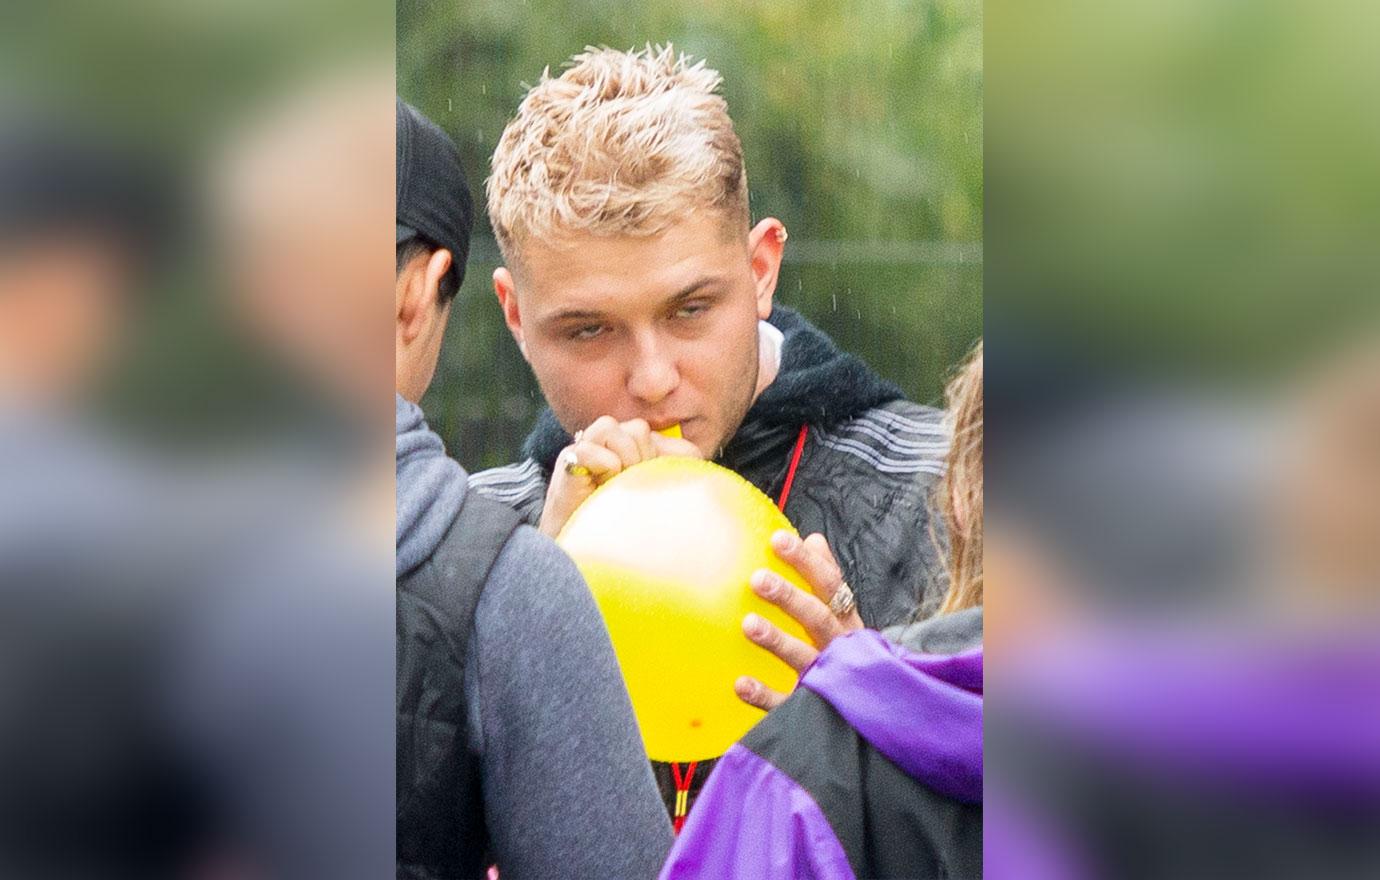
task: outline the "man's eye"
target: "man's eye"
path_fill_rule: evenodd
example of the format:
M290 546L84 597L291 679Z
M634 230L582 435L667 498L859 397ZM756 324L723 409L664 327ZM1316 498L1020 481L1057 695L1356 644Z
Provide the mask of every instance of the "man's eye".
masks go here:
M603 325L588 325L576 328L569 332L568 337L573 340L588 340L593 339L602 334L605 328Z
M680 318L693 318L701 315L708 310L707 304L688 304L676 310L673 317Z

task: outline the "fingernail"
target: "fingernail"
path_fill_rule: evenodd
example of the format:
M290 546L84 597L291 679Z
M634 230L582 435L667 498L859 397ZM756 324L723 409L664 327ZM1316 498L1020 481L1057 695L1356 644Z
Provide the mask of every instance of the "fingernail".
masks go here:
M744 618L743 625L745 632L751 635L758 636L762 635L765 631L765 622L762 618L755 614L750 613Z
M779 552L788 552L793 549L796 543L795 536L785 531L779 531L774 533L771 539L771 544L774 549Z
M764 598L769 598L775 595L777 591L777 584L769 571L765 570L757 570L751 577L750 584L755 593Z
M741 677L735 681L735 691L740 695L747 697L752 696L755 690L755 686L752 680L746 677Z

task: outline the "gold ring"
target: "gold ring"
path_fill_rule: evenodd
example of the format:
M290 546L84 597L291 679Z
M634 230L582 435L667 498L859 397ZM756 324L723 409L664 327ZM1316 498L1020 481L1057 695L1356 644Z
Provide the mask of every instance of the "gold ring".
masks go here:
M841 581L828 604L829 610L836 616L842 618L850 614L856 607L856 601L853 591L845 581Z

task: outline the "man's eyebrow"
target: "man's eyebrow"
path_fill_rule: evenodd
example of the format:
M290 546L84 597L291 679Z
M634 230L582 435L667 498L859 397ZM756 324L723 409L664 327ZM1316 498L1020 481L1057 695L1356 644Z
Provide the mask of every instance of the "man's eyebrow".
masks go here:
M542 318L542 324L552 324L565 321L602 319L605 314L596 310L572 308L558 311Z
M702 277L687 285L676 293L666 298L663 303L669 306L676 304L722 281L719 276L712 275Z
M541 318L540 322L545 325L552 325L572 321L587 321L606 319L606 313L595 309L577 308L561 309ZM662 306L669 307L676 305L709 287L719 284L724 280L716 274L700 278L688 284L662 301Z

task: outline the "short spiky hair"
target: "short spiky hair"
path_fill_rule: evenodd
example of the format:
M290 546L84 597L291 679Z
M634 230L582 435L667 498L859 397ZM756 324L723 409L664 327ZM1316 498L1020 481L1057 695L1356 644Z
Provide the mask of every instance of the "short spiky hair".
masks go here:
M573 57L560 77L552 78L548 69L520 104L516 117L506 127L496 149L486 187L489 217L504 256L512 263L515 247L528 237L548 239L567 232L603 235L654 235L664 230L689 209L714 207L745 227L748 219L747 184L740 143L727 112L727 103L716 91L722 80L717 72L676 53L670 44L627 52L591 47Z

